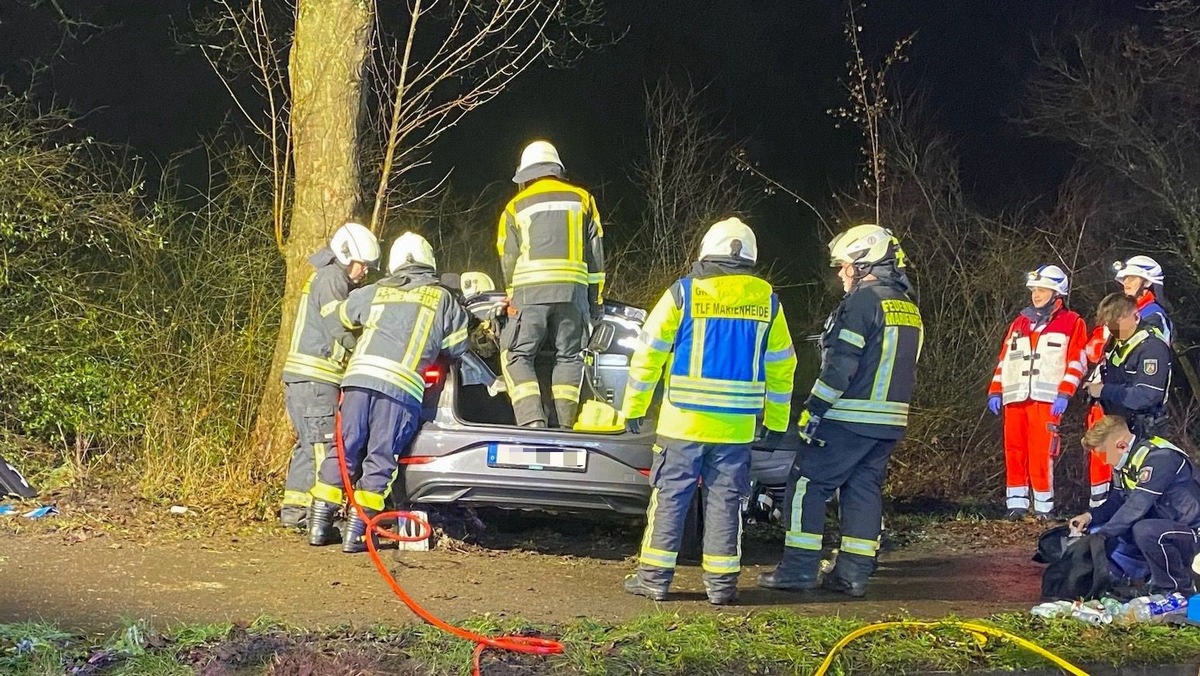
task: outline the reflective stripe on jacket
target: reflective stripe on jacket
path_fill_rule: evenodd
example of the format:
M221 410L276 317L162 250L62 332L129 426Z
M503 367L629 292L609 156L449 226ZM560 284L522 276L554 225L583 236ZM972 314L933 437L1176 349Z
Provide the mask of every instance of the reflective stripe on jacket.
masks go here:
M515 305L589 301L592 305L601 303L605 279L602 225L595 199L585 190L556 178L548 177L535 181L515 196L506 206L499 220L497 244L506 285Z
M338 264L332 251L325 247L311 256L308 261L317 268L304 284L283 373L283 382L303 382L310 381L341 384L347 353L355 344L355 337L340 321L336 312L339 302L344 301L350 292L350 280L344 268Z
M882 439L900 438L907 425L909 406L915 386L916 366L924 338L923 324L920 312L901 287L895 284L872 280L859 282L843 299L837 310L831 316L821 337L822 368L806 402L810 414L825 420L836 421L857 434Z
M1052 313L1044 325L1034 327L1028 317L1021 315L1011 324L1003 342L988 394L1002 394L1005 405L1029 400L1051 403L1059 396L1073 397L1085 373L1087 359L1088 335L1084 321L1077 313L1060 307Z
M468 315L447 290L436 283L436 278L428 268L419 268L415 271L402 268L398 273L378 283L353 291L341 306L340 316L345 327L363 327L363 335L347 366L342 385L369 388L401 400L407 395L421 401L425 390L424 372L442 352L454 357L461 356L468 348Z
M786 319L770 285L758 277L734 271L681 279L666 292L647 318L638 349L632 357L623 408L627 418L644 417L662 374L666 370L665 393L656 431L665 437L704 443L749 443L755 436L758 412L763 413L763 424L770 430L785 431L789 420L796 358Z

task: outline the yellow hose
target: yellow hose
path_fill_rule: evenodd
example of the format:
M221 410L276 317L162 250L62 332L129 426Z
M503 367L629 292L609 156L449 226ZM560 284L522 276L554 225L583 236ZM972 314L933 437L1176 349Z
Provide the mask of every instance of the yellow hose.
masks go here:
M872 632L903 627L925 629L929 630L942 626L954 627L968 632L974 635L989 635L1007 639L1028 650L1044 657L1074 676L1089 676L1086 672L1047 650L1027 640L999 629L978 624L965 622L942 622L896 621L878 623L862 627L846 635L833 646L814 676L824 676L831 667L836 656L844 647L857 638Z

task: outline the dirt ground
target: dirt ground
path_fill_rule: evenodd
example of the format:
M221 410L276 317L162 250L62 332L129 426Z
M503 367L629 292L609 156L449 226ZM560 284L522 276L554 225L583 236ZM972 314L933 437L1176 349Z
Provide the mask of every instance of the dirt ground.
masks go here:
M745 612L758 608L783 606L803 614L839 614L871 619L904 611L917 617L984 616L998 611L1026 610L1037 602L1041 567L1029 560L1037 526L974 521L939 524L906 547L884 553L867 598L858 601L820 591L794 595L755 588L754 576L777 562L781 547L779 532L749 532L744 552L740 605L716 610L705 601L698 564L681 565L671 601L659 604L620 592L622 578L633 569L639 533L635 528L595 524L566 518L512 519L500 516L487 520L488 530L477 545L454 545L429 552L384 552L384 556L403 588L437 614L452 619L488 613L550 623L581 617L617 622L657 609L682 612ZM180 622L248 621L264 615L309 628L411 622L416 619L392 594L365 555L344 555L334 547L311 548L296 534L270 527L257 534L153 539L100 530L0 532L0 623L41 619L69 629L104 633L131 619L148 620L158 629Z

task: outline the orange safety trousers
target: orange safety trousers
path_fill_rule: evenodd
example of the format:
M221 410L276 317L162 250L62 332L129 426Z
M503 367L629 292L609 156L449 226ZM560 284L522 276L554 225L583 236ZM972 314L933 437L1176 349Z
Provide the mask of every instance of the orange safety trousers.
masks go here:
M1112 479L1112 466L1107 462L1103 453L1096 450L1089 450L1088 455L1088 471L1090 488L1089 507L1096 507L1106 499ZM1105 414L1101 406L1097 403L1092 405L1088 412L1086 422L1088 430L1095 425Z
M1050 414L1051 403L1027 401L1004 405L1005 458L1006 464L1006 505L1008 509L1028 510L1031 505L1036 513L1050 513L1053 509L1053 461L1058 452L1057 419Z

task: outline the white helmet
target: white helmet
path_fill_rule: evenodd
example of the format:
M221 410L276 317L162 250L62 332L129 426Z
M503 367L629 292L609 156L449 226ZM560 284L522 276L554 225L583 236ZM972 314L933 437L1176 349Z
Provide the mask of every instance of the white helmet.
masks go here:
M495 290L496 286L492 278L485 273L477 271L469 271L462 274L460 280L460 285L464 298L468 298L480 294Z
M405 232L395 240L390 249L388 267L389 273L393 274L402 267L409 264L420 264L436 269L436 262L432 248L426 239L412 232Z
M844 263L849 263L868 266L896 258L897 252L896 239L889 230L874 224L862 224L851 228L835 237L829 244L831 266L837 267Z
M749 226L736 217L732 217L718 222L711 226L702 239L699 256L700 260L712 257L726 257L739 258L754 264L757 260L757 247L756 236Z
M1043 265L1033 271L1027 272L1026 288L1042 288L1051 290L1061 296L1066 296L1069 291L1069 281L1065 272L1059 267L1055 265Z
M519 164L515 174L512 179L514 183L525 183L535 179L550 176L561 177L565 171L557 150L553 145L546 141L538 140L527 145L522 152Z
M378 240L372 232L361 224L354 222L347 222L336 230L330 239L329 246L340 264L347 266L354 261L358 261L373 267L378 264L381 252Z
M1112 266L1115 273L1115 280L1120 281L1127 277L1139 277L1154 285L1162 285L1164 281L1164 274L1161 265L1151 257L1143 255L1136 255L1123 262L1119 261L1114 262Z

